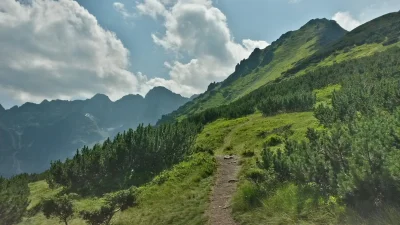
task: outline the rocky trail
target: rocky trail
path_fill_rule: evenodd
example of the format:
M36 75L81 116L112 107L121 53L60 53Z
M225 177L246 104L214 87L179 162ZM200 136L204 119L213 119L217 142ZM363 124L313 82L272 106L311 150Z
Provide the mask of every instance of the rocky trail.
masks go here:
M235 225L237 224L233 219L232 215L231 202L232 197L236 190L237 186L237 175L240 169L239 160L237 156L234 155L230 156L216 156L218 166L216 178L211 198L211 202L209 210L210 218L210 225Z
M237 189L238 177L237 177L240 170L240 166L239 162L240 158L238 155L225 155L225 149L232 144L232 140L235 134L243 127L249 124L254 122L251 118L245 122L235 126L224 138L224 142L220 148L216 152L216 158L218 167L215 181L211 197L211 201L208 212L210 225L237 225L233 218L232 213L231 200Z

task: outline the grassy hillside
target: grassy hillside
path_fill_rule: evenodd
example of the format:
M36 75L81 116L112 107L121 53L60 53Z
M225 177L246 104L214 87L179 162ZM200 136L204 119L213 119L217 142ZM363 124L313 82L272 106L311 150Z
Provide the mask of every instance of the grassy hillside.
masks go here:
M285 76L289 76L297 73L302 70L306 70L311 67L319 66L342 61L370 55L378 51L385 51L385 46L389 46L400 42L400 12L396 12L394 13L390 13L366 23L360 26L348 33L341 39L328 45L327 47L304 59L298 62L295 66L284 73Z
M113 218L112 223L119 225L142 224L150 225L169 224L178 225L195 224L205 224L207 220L206 212L208 204L208 196L211 189L215 167L215 161L212 155L205 153L196 153L170 170L165 171L155 178L149 183L139 188L138 201L138 206L118 214ZM60 193L61 189L50 189L45 181L40 181L29 184L31 192L29 209L34 215L24 218L20 225L47 225L64 224L55 219L46 219L41 212L36 212L35 208L43 198L54 196ZM73 202L75 210L75 214L69 225L82 225L86 224L83 220L79 218L78 212L82 210L92 210L101 205L102 198L97 198L89 197L83 198L77 197Z
M283 35L279 39L263 50L256 49L248 59L241 62L236 68L235 72L223 82L210 85L209 89L203 94L162 119L161 121L166 121L176 118L182 119L191 114L196 113L234 101L256 89L276 79L282 79L293 76L303 75L321 67L330 66L342 62L373 55L374 53L386 51L394 46L399 46L400 41L399 36L400 12L388 14L364 24L350 32L346 33L334 22L325 20L312 20L300 29ZM331 37L329 40L325 37Z
M231 75L223 82L210 85L207 91L192 101L183 106L171 115L176 118L183 115L187 115L200 112L206 109L229 103L245 95L267 83L281 76L281 73L291 68L294 64L320 50L329 44L341 38L346 32L336 22L323 19L316 19L309 22L298 30L289 32L283 35L269 46L262 50L256 48L249 58L242 61L235 67L235 72Z
M125 181L143 175L134 169L140 164L146 173L172 156L177 158L166 166L164 171L152 170L150 182L138 184L137 205L115 215L112 224L207 224L209 200L217 166L213 155L235 154L240 157L240 170L238 180L238 188L232 199L232 214L239 224L398 224L400 211L397 206L400 195L400 90L400 45L395 37L388 32L383 39L374 34L373 26L379 27L379 32L393 28L397 33L400 14L390 14L356 29L334 44L335 49L316 61L306 61L323 53L314 48L333 41L322 35L319 39L307 38L310 33L321 28L321 20L313 20L298 31L285 34L278 42L263 50L256 50L248 60L241 62L233 76L221 83L211 85L210 90L170 116L183 122L145 129L149 134L146 139L141 132L132 130L109 143L84 151L95 167L99 164L109 163L103 172L114 185L111 190L118 190L117 181L126 189L132 184ZM29 211L21 224L58 224L57 220L44 218L41 212L35 211L42 198L54 196L68 189L49 189L45 180L29 184L31 190ZM60 172L67 181L64 188L70 187L80 177L81 169L92 183L91 190L109 185L103 177L87 168L87 162L78 154L59 170L52 171L54 176ZM83 210L93 210L104 202L103 197L86 196L73 199L76 212ZM293 62L313 52L317 53L293 66ZM80 225L85 223L75 215L70 224ZM291 44L301 51L283 51ZM290 67L289 72L279 79L281 73ZM143 158L126 159L143 153ZM169 143L164 149L159 149L160 143ZM114 168L123 170L110 175ZM187 135L179 134L185 131L183 125L187 126ZM308 44L298 45L305 39ZM278 56L282 57L280 61L273 61ZM324 20L323 25L333 24ZM190 136L186 145L182 142ZM212 95L220 100L213 101ZM83 178L82 183L89 183Z

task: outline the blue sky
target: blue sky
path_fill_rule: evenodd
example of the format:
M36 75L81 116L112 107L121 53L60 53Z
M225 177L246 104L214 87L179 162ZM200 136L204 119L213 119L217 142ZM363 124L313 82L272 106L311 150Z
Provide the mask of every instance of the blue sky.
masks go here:
M234 66L242 59L247 57L255 47L263 48L287 31L297 29L310 20L316 18L334 19L345 29L350 30L361 24L386 13L400 10L400 1L396 0L215 0L60 0L24 0L27 4L22 4L13 0L1 0L0 5L0 29L0 69L0 104L7 108L29 101L39 103L45 99L65 99L69 100L89 98L97 93L105 93L115 100L129 93L138 93L143 95L154 86L164 86L185 96L203 92L211 81L222 81L234 70Z

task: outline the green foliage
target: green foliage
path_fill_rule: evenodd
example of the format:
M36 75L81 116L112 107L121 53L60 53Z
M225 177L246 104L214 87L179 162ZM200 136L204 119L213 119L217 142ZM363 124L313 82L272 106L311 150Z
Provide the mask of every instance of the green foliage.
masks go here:
M326 128L303 130L308 140L299 142L298 138L284 141L284 145L270 146L269 141L277 135L289 137L291 135L282 135L281 131L273 131L260 130L257 136L268 140L255 169L251 160L245 160L243 172L246 181L239 185L239 189L234 201L235 217L244 224L259 224L267 219L272 224L314 224L336 224L344 211L343 205L353 209L362 217L370 218L382 209L398 205L400 165L399 147L399 134L400 128L396 109L399 105L399 72L398 48L393 48L385 52L372 56L345 62L325 68L321 68L304 75L303 80L296 77L278 83L289 85L293 81L305 90L322 90L329 83L328 87L336 87L332 84L340 84L340 90L330 91L328 95L320 92L316 92L318 100L323 103L316 106L314 114ZM381 221L388 221L389 213ZM299 121L295 121L292 126L298 126ZM333 99L329 101L329 95ZM302 81L305 85L301 86Z
M308 129L307 134L308 142L287 141L283 152L274 153L268 149L263 152L261 168L274 171L275 175L281 182L288 181L303 185L311 183L316 185L326 202L330 196L338 196L349 206L366 215L370 212L375 212L382 208L399 204L400 190L399 167L396 160L400 158L400 110L399 77L389 69L375 74L369 73L362 76L357 75L349 78L340 91L332 93L332 107L321 105L315 109L315 115L326 128L322 130Z
M321 105L318 106L315 111L315 115L326 127L335 122L337 121L346 122L354 121L358 114L367 115L372 115L379 109L383 109L392 112L400 103L400 84L398 80L398 77L389 79L390 73L380 72L376 76L370 77L360 76L356 76L350 79L345 83L341 92L333 92L332 97L332 107Z
M138 197L138 207L131 208L122 213L116 215L112 222L117 225L143 224L150 225L168 224L175 225L202 225L207 223L206 211L208 207L209 195L214 180L212 176L216 170L216 162L213 156L207 153L195 153L182 162L176 165L171 169L163 172L155 178L149 183L139 188Z
M309 22L298 30L285 33L276 41L264 49L255 49L248 59L242 60L235 68L235 72L232 74L223 82L211 85L209 89L198 97L193 101L186 104L174 112L162 118L160 122L170 121L183 115L192 115L208 109L215 108L233 102L281 76L282 72L292 68L294 64L322 49L341 38L347 32L335 22L324 19L316 19Z
M234 201L239 202L241 203L237 203L235 204L235 208L232 210L241 211L246 211L252 208L258 207L262 204L260 200L263 194L261 191L259 186L257 186L257 183L247 181L243 184L239 190L239 191L235 197Z
M318 89L313 91L316 95L317 106L319 106L321 104L331 105L332 97L332 93L341 89L341 85L337 84L335 85L330 85L322 89Z
M63 163L60 161L53 162L49 171L49 176L48 180L49 184L57 184L65 186L69 191L76 192L85 195L92 195L104 193L129 187L133 185L140 185L151 180L156 174L166 169L183 160L185 156L191 152L196 135L200 127L190 123L183 122L181 123L168 124L157 127L139 125L135 132L131 129L126 132L117 135L112 142L109 138L101 145L96 145L91 149L85 147L76 153L72 159L68 159Z
M293 92L287 94L283 96L278 96L268 97L261 102L258 106L258 109L266 116L270 116L278 113L287 112L306 111L312 109L312 108L316 101L316 95L311 92Z
M297 112L310 110L316 102L316 97L313 90L339 84L343 85L348 82L347 79L358 76L363 76L367 73L376 75L379 79L398 74L399 69L399 58L397 56L400 52L400 48L394 47L384 52L375 54L371 56L347 61L328 67L323 67L308 73L302 76L289 79L278 80L274 83L270 83L256 90L232 103L215 108L208 109L198 114L188 116L186 120L199 124L206 124L222 118L226 118L231 119L246 116L254 113L257 107L266 115L273 115L282 112ZM386 102L390 105L392 103Z
M28 197L29 193L28 182L27 184L28 177L25 175L19 175L9 179L5 179L0 176L0 225L10 225L18 223L22 218L24 214L29 203Z
M62 187L56 188L51 189L48 184L45 180L41 180L41 181L32 182L28 184L30 191L29 199L30 203L28 207L27 206L28 211L32 210L34 211L38 209L39 208L40 210L40 202L44 199L48 199L54 197L62 192Z
M114 212L110 206L101 206L101 208L97 210L93 211L82 211L80 212L81 216L88 224L93 225L108 225L110 222L112 218L115 213Z
M252 150L247 150L249 149L242 151L241 154L243 157L253 157L255 154L256 153Z
M68 222L72 217L74 213L74 209L73 206L72 201L68 195L63 195L61 196L43 200L41 204L43 214L44 214L46 218L55 217L57 217L60 221L65 223L65 225L68 225Z
M373 117L364 117L360 118L348 125L337 124L328 130L318 132L311 129L308 134L309 143L305 142L299 143L287 142L286 147L287 159L285 163L290 165L290 171L291 177L286 180L293 180L299 183L315 182L325 196L334 195L341 196L350 206L357 207L362 204L364 211L369 207L369 211L379 208L386 205L397 205L400 194L399 186L400 182L397 176L393 176L395 171L398 169L393 163L392 159L399 157L398 145L399 136L392 131L398 130L398 126L400 117L396 116L394 117L384 113ZM276 170L279 175L282 172Z
M114 215L119 211L124 211L133 206L136 205L136 189L132 189L119 191L118 192L106 194L104 197L104 204L99 209L92 211L81 211L80 214L85 221L92 225L109 225Z
M267 139L265 143L266 146L276 146L282 144L284 142L284 138L278 135L274 134L275 135L270 135Z
M285 76L289 76L295 74L300 71L308 67L314 63L318 63L329 56L335 54L335 52L342 50L346 52L355 47L360 45L376 43L380 43L384 45L389 45L400 41L399 36L400 29L399 22L400 12L393 12L395 13L390 13L364 24L358 27L345 35L343 38L336 42L334 42L327 47L322 49L315 54L305 59L298 62L295 67L292 68L284 73Z

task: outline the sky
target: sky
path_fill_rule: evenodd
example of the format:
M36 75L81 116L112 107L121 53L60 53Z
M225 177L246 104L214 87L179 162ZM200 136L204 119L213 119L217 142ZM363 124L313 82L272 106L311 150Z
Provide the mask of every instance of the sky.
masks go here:
M127 94L139 94L144 95L154 86L163 86L186 97L204 92L210 82L223 80L233 72L236 64L241 60L248 57L255 48L264 48L288 31L297 29L313 18L326 18L335 20L344 28L349 31L370 20L387 13L400 10L400 0L74 0L0 0L0 104L7 108L27 102L41 103L44 99L60 99L69 100L90 98L97 93L107 94L112 100L116 100Z

